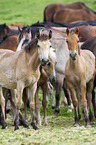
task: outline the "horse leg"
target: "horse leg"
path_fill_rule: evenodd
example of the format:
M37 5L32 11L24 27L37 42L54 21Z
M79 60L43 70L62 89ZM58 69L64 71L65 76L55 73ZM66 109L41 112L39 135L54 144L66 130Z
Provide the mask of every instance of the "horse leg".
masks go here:
M34 98L35 100L35 95L37 87L37 83L34 83L33 85L28 88L28 92L30 104L31 120L31 125L34 127L32 128L36 130L39 128L36 126L35 117L35 103Z
M5 99L3 95L2 88L1 86L0 88L0 102L2 110L3 118L2 125L2 129L5 129L7 124L6 125L5 118Z
M95 90L94 90L96 86L96 75L94 81L94 86L92 92L92 102L94 111L94 115L96 119L96 109L95 96Z
M71 94L73 104L74 108L75 116L75 121L74 125L75 127L79 125L79 121L78 108L78 101L76 97L75 90L72 85L73 84L67 83L69 89Z
M63 87L64 93L67 99L68 104L68 108L69 108L67 112L72 112L73 106L71 98L71 95L69 90L67 84L66 80L64 79L63 83Z
M53 110L55 107L54 97L53 92L53 87L51 83L49 82L51 81L46 82L48 83L47 95L47 97L49 93L50 95L50 103Z
M92 96L93 84L93 80L91 80L87 85L87 99L89 110L89 117L91 124L94 124L93 118L92 107L91 108Z
M57 80L56 81L55 87L56 89L56 105L54 115L58 115L56 114L60 113L60 99L61 95L62 87L63 84Z
M27 105L28 95L27 88L24 88L23 93L22 100L23 98L24 106L24 111L25 113L24 118L26 121L27 122L28 115L27 114Z
M81 103L83 107L85 119L86 125L87 123L86 127L90 127L89 120L88 112L87 107L86 93L86 81L83 80L81 83L81 92L82 94L81 99Z
M15 130L19 129L19 120L18 122L19 118L19 114L22 103L22 97L24 86L22 82L18 82L17 85L17 96L18 94L17 102L17 106L16 115L14 121L15 128L13 129Z
M40 111L40 102L38 96L38 90L37 88L35 95L35 106L36 118L36 123L40 126L41 126L41 122Z
M14 124L15 117L16 115L16 110L17 112L16 107L16 90L11 90L10 97L11 108L11 112L13 116L13 126ZM24 119L20 111L19 114L19 122L21 126L22 124L25 128L29 128Z
M48 87L47 82L42 86L43 96L43 101L42 102L44 114L44 124L45 126L48 125L47 121L47 117L46 113L47 103L46 96Z
M94 115L96 119L96 109L95 96L95 91L93 87L92 94L92 102L94 111Z

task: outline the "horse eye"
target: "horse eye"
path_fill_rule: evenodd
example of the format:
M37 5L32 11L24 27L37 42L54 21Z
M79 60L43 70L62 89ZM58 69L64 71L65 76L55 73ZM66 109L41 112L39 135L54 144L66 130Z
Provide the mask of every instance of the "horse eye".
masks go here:
M79 41L76 42L79 43Z
M66 42L67 43L68 43L67 39Z
M50 62L46 65L50 66L52 64Z
M52 47L50 44L50 49Z

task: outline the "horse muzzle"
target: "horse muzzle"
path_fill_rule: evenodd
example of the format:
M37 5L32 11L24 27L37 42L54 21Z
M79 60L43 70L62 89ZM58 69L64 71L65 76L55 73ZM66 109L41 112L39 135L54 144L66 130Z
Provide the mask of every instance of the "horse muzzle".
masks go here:
M70 53L70 56L72 60L76 60L77 56L77 53Z
M40 62L41 65L44 66L47 64L48 64L49 60L50 59L42 59Z

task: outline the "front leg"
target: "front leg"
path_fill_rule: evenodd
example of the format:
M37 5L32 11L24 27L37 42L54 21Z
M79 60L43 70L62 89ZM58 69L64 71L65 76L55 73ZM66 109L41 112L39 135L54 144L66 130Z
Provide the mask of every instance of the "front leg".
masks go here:
M22 97L24 86L23 81L22 83L21 81L17 83L17 97L18 95L17 102L17 107L16 114L14 122L15 127L14 130L15 130L19 129L18 125L19 127L19 120L18 122L19 118L19 114L22 103Z
M31 118L31 125L34 127L32 128L36 130L39 128L36 126L35 119L35 103L34 98L35 100L35 95L37 87L37 82L35 83L28 88L28 92L30 104Z
M75 90L72 84L68 82L67 83L68 87L70 91L71 95L74 108L75 116L75 122L74 126L78 126L79 125L79 121L78 108L78 102L75 92Z

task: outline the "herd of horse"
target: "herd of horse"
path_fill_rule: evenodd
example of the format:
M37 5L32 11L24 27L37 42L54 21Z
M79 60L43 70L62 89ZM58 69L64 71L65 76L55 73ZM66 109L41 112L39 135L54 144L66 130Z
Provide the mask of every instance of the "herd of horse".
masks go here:
M96 29L95 12L90 9L83 3L78 2L71 4L51 4L46 7L44 11L44 22L40 23L38 22L29 26L22 26L17 29L13 29L18 25L12 27L5 24L0 24L0 70L1 68L0 77L0 106L1 104L0 113L0 124L2 125L2 129L5 129L7 124L6 121L6 105L9 99L10 101L10 108L13 118L14 130L19 129L19 124L22 124L24 127L29 128L26 123L27 119L27 103L29 99L30 112L31 114L31 124L33 129L37 130L38 128L36 124L37 122L39 126L42 124L40 114L40 103L38 95L38 91L41 86L43 94L43 98L42 102L44 115L44 125L47 125L47 117L46 113L48 92L51 95L50 98L53 99L52 89L51 91L49 85L53 85L56 91L56 96L55 94L56 101L54 115L60 114L60 104L61 92L63 88L63 90L68 102L68 106L71 106L73 102L75 117L75 122L74 126L78 126L81 117L80 108L82 103L86 125L86 127L90 127L90 124L94 124L92 106L93 103L94 115L96 117L95 89L96 84L95 69L96 65L95 64L96 48L95 50ZM25 114L23 119L21 111L22 99L24 103L24 110ZM70 13L72 14L72 17L69 17ZM78 17L78 13L82 14ZM89 110L89 116L88 113L88 108ZM54 104L52 107L54 108Z

